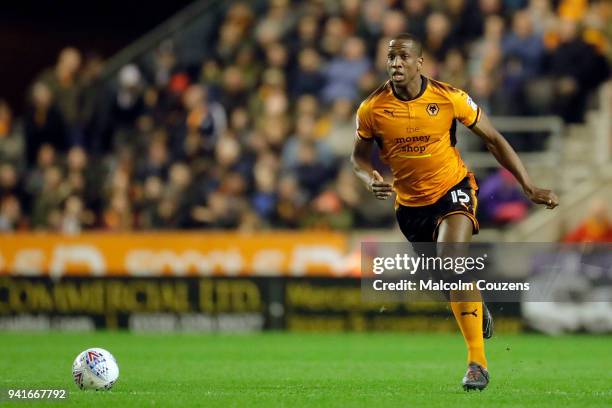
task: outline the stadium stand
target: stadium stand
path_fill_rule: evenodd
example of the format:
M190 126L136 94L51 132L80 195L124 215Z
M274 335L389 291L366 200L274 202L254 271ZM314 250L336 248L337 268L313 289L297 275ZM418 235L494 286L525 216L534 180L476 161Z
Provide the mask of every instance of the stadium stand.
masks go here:
M602 107L601 86L608 78L612 56L612 5L607 1L487 0L430 1L426 0L306 1L273 0L249 2L198 2L109 61L103 61L97 54L68 47L60 53L56 65L39 74L28 91L28 109L22 120L13 119L10 106L0 100L0 230L49 230L73 233L89 229L124 230L193 228L253 230L281 228L351 229L389 227L394 221L387 203L375 201L356 181L347 165L353 138L355 105L384 80L387 39L405 30L415 33L425 43L425 74L465 89L496 121L515 148L525 155L528 167L558 183L553 169L571 165L570 180L589 172L588 154L601 155L601 149L571 155L573 145L590 146L597 140L609 149L597 162L609 162L610 125L598 134L589 131L598 118L586 112L609 112L609 105ZM473 137L463 133L460 139L468 161L492 192L499 174L491 174L495 163L483 157L483 148ZM522 202L503 214L483 213L486 225L513 225L529 215L528 203ZM490 209L500 194L482 198ZM559 184L560 191L568 191L571 185Z

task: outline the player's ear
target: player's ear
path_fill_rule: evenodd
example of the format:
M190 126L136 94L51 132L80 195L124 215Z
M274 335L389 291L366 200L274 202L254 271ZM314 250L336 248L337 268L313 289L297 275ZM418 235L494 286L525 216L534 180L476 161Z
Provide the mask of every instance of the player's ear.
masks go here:
M423 64L424 60L423 57L419 57L417 60L417 68L419 72L421 71Z

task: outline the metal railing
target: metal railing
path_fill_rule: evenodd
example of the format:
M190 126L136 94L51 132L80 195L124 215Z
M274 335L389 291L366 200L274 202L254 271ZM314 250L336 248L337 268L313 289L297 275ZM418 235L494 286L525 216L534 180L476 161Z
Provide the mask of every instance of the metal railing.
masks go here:
M594 126L594 158L596 163L600 164L609 163L612 157L612 81L607 81L602 87L598 95L600 108L596 113L594 120L595 121Z
M491 117L492 124L503 134L516 132L525 133L546 133L547 140L542 150L533 152L519 152L520 156L526 166L543 167L554 167L559 165L562 160L564 123L560 117L556 116L526 117L516 117L496 116L498 117ZM493 155L488 152L473 151L474 144L468 144L462 148L462 156L471 169L481 169L485 168L498 167L499 165ZM469 137L466 129L460 137Z
M184 30L194 23L197 19L208 13L221 10L229 2L220 0L199 0L187 6L175 14L152 30L124 48L108 60L105 64L102 74L102 80L109 80L121 67L142 57L148 52L151 51L163 41Z

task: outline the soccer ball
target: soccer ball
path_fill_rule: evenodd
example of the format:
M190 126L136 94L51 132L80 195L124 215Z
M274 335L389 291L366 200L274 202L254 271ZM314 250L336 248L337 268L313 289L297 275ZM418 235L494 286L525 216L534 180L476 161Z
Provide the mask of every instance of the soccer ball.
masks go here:
M119 369L116 360L109 351L99 348L90 348L80 353L73 362L72 369L72 375L75 382L80 389L109 390L117 380L119 375Z

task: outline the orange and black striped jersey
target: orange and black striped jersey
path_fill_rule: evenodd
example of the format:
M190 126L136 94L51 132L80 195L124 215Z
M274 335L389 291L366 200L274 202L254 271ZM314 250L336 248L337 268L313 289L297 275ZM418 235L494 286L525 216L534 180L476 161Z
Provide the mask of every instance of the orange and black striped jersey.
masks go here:
M455 133L457 120L468 127L474 126L480 118L480 109L466 93L445 83L422 77L422 87L418 95L410 100L404 100L397 96L390 81L386 82L361 103L357 113L357 136L362 139L374 139L380 148L382 159L390 165L394 180L393 186L396 193L396 204L407 206L423 206L435 203L440 198L453 186L466 177L467 169L456 148L456 137Z

